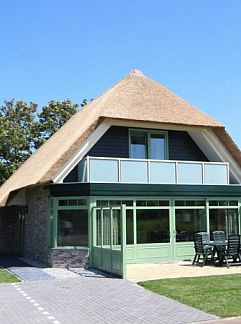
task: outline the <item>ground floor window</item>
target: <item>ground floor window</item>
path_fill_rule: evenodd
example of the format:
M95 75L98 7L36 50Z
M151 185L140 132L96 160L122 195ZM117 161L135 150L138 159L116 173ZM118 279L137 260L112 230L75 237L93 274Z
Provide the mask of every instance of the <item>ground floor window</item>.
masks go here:
M57 246L88 246L88 210L58 210L57 219Z
M203 209L176 209L175 211L176 233L176 241L178 242L193 241L194 239L194 234L201 231L206 231L206 211Z
M150 209L152 210L144 209L136 209L137 235L137 244L158 243L165 243L170 241L169 232L169 210L163 209L164 210L158 209Z
M239 230L238 211L238 209L228 208L222 209L218 209L214 208L216 209L210 209L209 212L210 232L210 236L212 240L213 238L213 232L216 231L224 231L226 235L226 240L228 237L228 235L233 234L238 234Z
M196 232L205 231L210 233L210 239L213 240L212 233L217 230L221 230L225 232L226 236L239 233L240 201L233 199L209 199L199 198L194 199L168 198L155 197L146 198L124 197L108 198L92 200L94 208L91 210L88 204L89 199L85 197L75 197L71 198L57 198L51 208L49 224L49 240L52 247L87 247L93 236L95 237L95 243L98 246L120 245L122 232L121 223L121 214L122 210L121 205L125 205L126 217L126 226L125 230L126 242L129 248L133 245L137 245L156 244L167 243L171 246L186 246L194 241L194 235ZM94 209L97 217L95 227L89 222L93 218ZM88 237L88 232L91 232L91 237ZM90 226L95 229L90 231Z

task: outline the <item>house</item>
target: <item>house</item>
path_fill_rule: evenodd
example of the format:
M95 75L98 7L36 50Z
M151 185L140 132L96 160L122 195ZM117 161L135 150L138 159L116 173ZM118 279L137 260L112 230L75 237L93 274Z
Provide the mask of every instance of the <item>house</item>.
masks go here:
M125 265L129 263L154 263L190 259L194 256L193 242L194 233L200 231L208 231L212 237L213 230L224 230L227 235L240 232L241 182L241 152L226 131L224 126L191 105L156 82L146 77L139 70L135 70L102 94L78 112L28 159L0 188L0 253L21 253L29 258L57 266L91 266L125 276Z

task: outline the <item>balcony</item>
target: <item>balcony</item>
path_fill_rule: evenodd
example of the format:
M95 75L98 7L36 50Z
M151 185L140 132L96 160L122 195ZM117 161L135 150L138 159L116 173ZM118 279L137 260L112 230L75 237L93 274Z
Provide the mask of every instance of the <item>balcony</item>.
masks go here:
M117 183L150 184L181 184L214 185L225 185L229 184L229 163L213 162L174 161L168 160L149 160L141 159L119 158L89 157L89 155L79 163L79 182L90 183Z

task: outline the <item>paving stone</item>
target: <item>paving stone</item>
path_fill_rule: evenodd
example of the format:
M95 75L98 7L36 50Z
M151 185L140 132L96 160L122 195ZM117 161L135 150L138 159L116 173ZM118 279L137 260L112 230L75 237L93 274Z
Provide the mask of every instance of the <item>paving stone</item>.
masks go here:
M168 298L157 295L127 280L101 277L89 277L79 276L76 278L70 278L59 280L53 280L31 281L19 283L16 285L49 313L57 322L70 324L91 323L154 323L170 324L179 323L191 323L201 321L206 321L216 319L216 317L177 302ZM0 285L0 312L1 324L30 323L45 323L46 319L41 311L37 310L15 287L10 285Z
M127 278L132 281L137 282L149 280L171 278L196 277L200 276L221 275L237 274L241 274L241 268L240 264L232 265L229 269L223 265L223 267L207 266L202 267L200 266L192 266L192 262L177 262L179 263L163 264L131 264L127 265Z

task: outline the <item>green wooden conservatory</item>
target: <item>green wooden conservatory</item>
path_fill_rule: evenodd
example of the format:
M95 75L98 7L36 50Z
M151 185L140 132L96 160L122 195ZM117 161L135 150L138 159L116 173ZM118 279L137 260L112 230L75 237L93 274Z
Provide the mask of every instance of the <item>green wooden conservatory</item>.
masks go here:
M201 231L209 232L211 240L213 231L224 230L226 236L240 233L241 199L241 153L226 131L223 125L203 113L155 82L145 77L138 71L134 71L75 115L27 161L0 189L0 199L2 203L0 210L0 235L5 243L0 249L0 253L17 252L27 257L56 266L70 266L93 267L125 277L126 264L157 263L191 260L194 254L194 234ZM9 232L5 229L12 227L12 242L9 241Z

